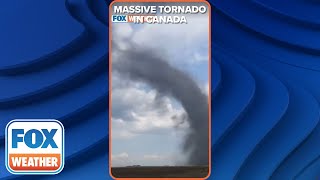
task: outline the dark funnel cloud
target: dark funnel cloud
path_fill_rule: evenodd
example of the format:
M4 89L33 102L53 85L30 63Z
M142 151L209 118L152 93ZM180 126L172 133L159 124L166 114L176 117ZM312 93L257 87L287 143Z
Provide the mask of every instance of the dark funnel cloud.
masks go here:
M142 50L135 48L128 50L119 50L117 59L113 61L112 69L132 80L137 81L142 81L148 84L152 87L156 89L159 93L171 96L181 103L187 114L187 118L183 117L190 123L190 128L183 145L183 152L188 155L187 165L208 165L208 100L206 95L201 90L193 79L189 75L182 71L171 66L163 57L164 56L149 50Z

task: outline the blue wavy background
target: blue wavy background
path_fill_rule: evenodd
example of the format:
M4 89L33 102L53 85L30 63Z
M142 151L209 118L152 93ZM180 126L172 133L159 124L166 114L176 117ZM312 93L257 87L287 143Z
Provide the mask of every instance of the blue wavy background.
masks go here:
M107 21L108 15L108 3L102 0L45 0L5 0L0 2L0 21L1 25L0 32L0 107L1 127L0 136L1 141L0 148L0 179L109 179L108 160L108 25ZM65 125L65 168L60 174L52 176L18 176L10 174L5 167L5 153L4 140L5 126L11 120L20 118L51 118L60 120Z
M213 56L212 85L212 131L213 135L212 160L212 174L211 179L220 180L262 180L266 179L275 180L312 180L320 178L320 134L319 113L320 91L320 19L319 2L310 0L213 0L212 33L212 52Z

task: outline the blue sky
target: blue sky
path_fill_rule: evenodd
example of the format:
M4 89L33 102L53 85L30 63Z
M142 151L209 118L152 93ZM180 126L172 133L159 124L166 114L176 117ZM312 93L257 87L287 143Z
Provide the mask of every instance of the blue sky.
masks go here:
M185 157L180 148L183 142L183 137L188 128L187 121L180 125L176 122L172 120L172 116L182 116L185 112L178 102L170 97L160 97L161 109L158 108L160 104L156 104L155 99L159 98L156 90L141 82L135 82L124 78L120 75L116 73L112 73L112 150L112 166L144 165L148 166L165 165L176 165L183 164ZM187 15L188 24L179 25L175 24L146 24L132 25L125 23L121 23L113 24L113 40L123 49L130 48L130 41L142 47L154 48L163 54L171 65L184 71L191 75L196 81L204 93L208 93L208 19L207 15ZM116 63L117 58L117 54L122 52L113 52L112 62Z

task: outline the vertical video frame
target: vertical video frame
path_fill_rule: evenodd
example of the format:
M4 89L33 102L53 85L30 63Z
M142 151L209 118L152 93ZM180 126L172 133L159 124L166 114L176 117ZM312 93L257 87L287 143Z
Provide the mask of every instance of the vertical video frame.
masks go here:
M211 99L210 95L211 75L210 18L211 12L210 5L205 1L163 1L159 2L115 1L109 6L110 20L109 40L110 56L109 75L110 79L109 112L110 153L109 155L110 175L115 178L207 178L210 174L210 117Z

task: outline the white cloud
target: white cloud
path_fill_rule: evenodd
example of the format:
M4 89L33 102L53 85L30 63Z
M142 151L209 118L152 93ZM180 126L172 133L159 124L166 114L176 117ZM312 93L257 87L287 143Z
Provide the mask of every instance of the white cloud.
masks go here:
M203 86L202 87L203 94L204 92L208 97L209 93L209 82L208 82Z
M137 136L131 132L130 131L130 127L129 123L126 122L121 119L112 118L112 139L129 139L135 136Z
M194 55L195 56L191 59L194 60L195 63L200 62L208 62L209 57L208 54L209 53L204 54L198 53L200 52L195 52Z
M124 152L123 153L113 155L115 154L112 154L111 157L111 163L113 167L122 166L126 166L132 163L130 162L128 153Z
M147 154L142 157L144 158L139 161L145 163L143 164L152 165L163 165L172 166L179 165L183 165L185 162L184 156L180 153L181 154L175 153L167 154L156 153L152 154Z
M165 157L158 155L144 155L143 158L146 159L162 159Z
M112 154L111 157L111 165L114 167L119 167L136 165L149 166L164 166L166 165L171 166L176 165L183 161L183 156L182 156L178 154L166 154L156 153L152 154L138 155L134 156L124 152L117 154Z
M154 48L159 49L159 52L164 52L163 56L165 55L171 58L164 58L171 62L181 64L191 64L208 61L208 33L208 20L207 15L194 16L191 15L187 16L188 24L179 25L175 24L147 24L139 25L139 28L133 28L129 23L123 23L113 24L115 25L113 29L114 33L113 38L122 48L126 48L120 43L126 43L127 46L132 46L131 41L135 44L143 47L147 45L150 48ZM144 84L126 80L121 78L115 73L113 73L112 80L113 116L115 118L121 118L127 122L127 119L136 120L135 131L140 132L151 130L157 127L160 128L169 128L174 126L174 122L170 121L170 116L183 113L182 111L172 107L172 101L168 98L163 98L165 102L163 108L168 112L164 113L154 110L157 108L154 103L157 95L156 90L145 91L145 86ZM117 52L113 54L113 62L115 62L117 58ZM205 90L206 94L208 94L208 90ZM122 136L125 137L132 137L130 136ZM205 86L203 89L207 89Z
M187 16L188 22L187 24L147 24L139 25L139 28L133 29L129 23L122 23L114 24L113 31L113 39L119 47L121 49L126 49L132 46L139 46L144 47L147 45L148 48L156 49L160 52L164 52L169 57L168 61L176 63L185 64L190 64L208 61L208 45L209 31L208 33L209 25L209 20L207 15L194 16L191 15ZM116 59L116 52L113 59Z
M185 112L181 107L177 107L177 105L173 105L173 99L167 97L159 96L155 90L147 90L144 88L139 88L139 85L138 85L134 87L125 87L114 89L112 93L112 138L119 139L125 139L134 137L140 134L153 133L155 134L172 132L176 131L176 127L179 126L179 128L188 128L188 124L186 121L182 122L175 120L181 117Z
M112 155L111 158L116 159L118 158L123 159L128 159L129 155L125 152L122 153L117 155Z
M208 20L207 16L187 16L188 24L179 25L173 24L146 24L141 28L137 30L133 33L132 41L137 44L142 46L148 44L149 48L157 49L162 52L166 52L169 58L170 57L169 61L182 64L189 63L193 63L205 60L208 61L208 57L206 57L208 53L208 25L209 20Z
M129 43L133 33L133 30L130 24L126 23L123 23L119 24L115 23L113 24L112 35L112 40L117 44L112 44L118 46L118 48L122 49L126 49L130 47L130 45ZM114 51L113 53L115 53Z

